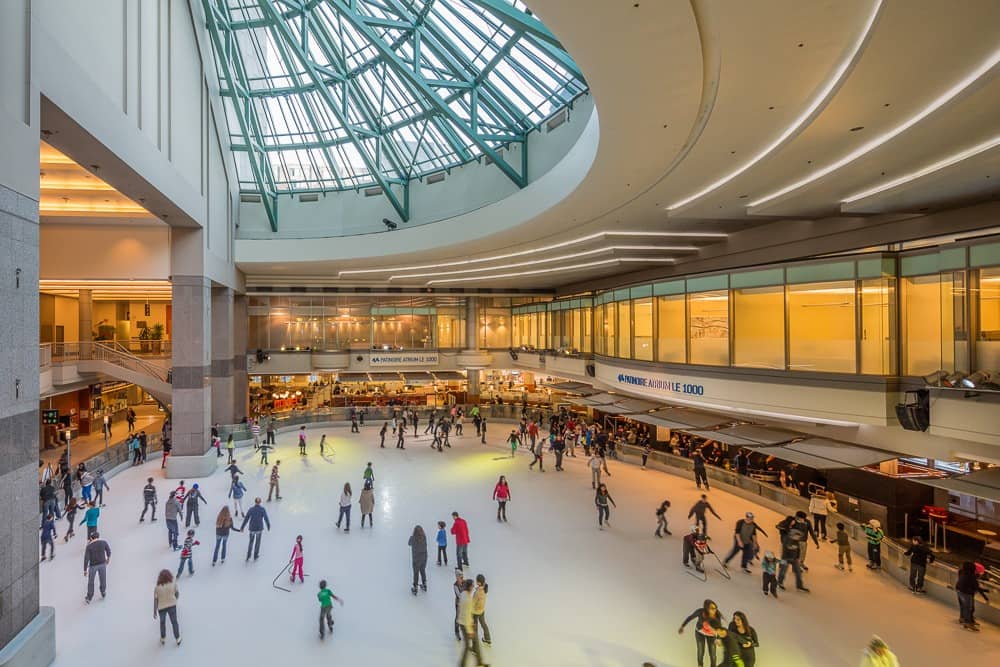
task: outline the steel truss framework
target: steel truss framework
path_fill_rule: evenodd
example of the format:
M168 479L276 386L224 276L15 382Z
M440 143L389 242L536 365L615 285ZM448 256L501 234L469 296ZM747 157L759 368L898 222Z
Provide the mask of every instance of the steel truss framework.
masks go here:
M214 50L242 191L260 194L272 228L276 232L278 195L378 187L404 222L409 219L409 183L414 179L485 157L519 187L527 185L527 135L588 89L581 72L552 34L517 0L201 0Z

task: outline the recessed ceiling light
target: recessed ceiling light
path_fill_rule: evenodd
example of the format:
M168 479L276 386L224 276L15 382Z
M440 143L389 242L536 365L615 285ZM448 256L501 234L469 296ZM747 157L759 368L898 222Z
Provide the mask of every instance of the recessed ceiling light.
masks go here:
M798 43L797 47L798 46L800 48L804 47L804 43Z
M773 106L769 106L768 108L769 110L773 110L776 108Z
M749 197L749 195L747 194L743 194L738 196L738 199L745 199Z
M854 132L859 131L864 129L864 126L857 126L850 128L849 132Z
M885 103L884 102L883 107L887 108L891 106L890 103Z

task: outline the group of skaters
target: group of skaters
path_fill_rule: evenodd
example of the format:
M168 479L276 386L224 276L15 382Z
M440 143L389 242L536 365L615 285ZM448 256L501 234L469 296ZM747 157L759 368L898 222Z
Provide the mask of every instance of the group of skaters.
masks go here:
M827 518L838 511L833 493L813 496L808 515L804 510L788 516L776 525L781 557L766 549L762 555L758 535L769 537L750 511L735 523L732 548L719 563L725 571L738 554L742 571L750 573L755 560L760 560L763 595L777 598L791 569L797 590L808 592L803 580L810 540L818 550L822 539L838 545L838 569L853 572L850 537L842 521L827 536ZM580 420L563 410L548 417L548 437L540 436L540 419L525 415L508 437L512 457L518 448L529 448L534 457L528 468L543 471L544 452L556 454L556 470L561 470L564 455L575 457L578 446L588 459L600 530L610 525L610 509L616 504L602 478L611 475L607 463L624 441L623 435ZM454 511L450 531L443 520L436 523L437 566L448 566L448 534L455 542L455 636L463 645L461 666L470 658L483 665L482 645L492 642L484 611L488 586L483 573L467 580L469 533L467 522ZM160 642L164 643L169 619L177 645L181 643L177 614L178 584L185 568L193 576L200 504L209 504L196 483L188 489L183 481L166 495L164 512L169 548L180 552L177 573L162 569L157 578L154 595L154 617L160 621ZM106 595L106 573L112 550L97 530L104 491L111 489L100 470L90 473L82 463L72 476L61 471L68 525L65 541L72 538L77 513L87 504L81 525L87 525L88 541L83 568L88 577L86 603L93 598L96 578L102 597ZM707 652L711 665L754 665L758 638L745 613L734 612L727 627L714 601L709 600L684 621L679 631L695 619L699 667ZM261 496L245 511L242 503L247 490L231 451L227 470L231 475L227 503L218 511L212 565L225 563L230 532L248 532L246 561L259 559L262 533L272 527ZM714 553L708 545L708 516L722 520L704 493L687 514L693 523L682 541L682 564L704 572L704 554ZM962 566L956 586L962 625L971 631L980 629L974 618L975 595L985 596L982 565L967 563ZM466 414L458 408L429 415L424 432L437 450L448 446L449 433L461 434ZM55 521L61 514L53 480L42 486L42 560L54 557ZM427 537L422 526L415 526L409 538L412 570L411 594L426 591ZM906 554L911 558L910 587L915 593L923 592L924 574L934 555L918 537ZM401 449L409 427L418 438L420 418L416 410L404 409L381 426L381 446L390 427ZM318 593L320 638L333 629L332 604L341 600L320 580ZM881 544L885 537L877 519L862 526L868 546L868 568L881 568ZM370 461L362 474L361 513L373 528L375 474ZM251 421L255 447L261 451L263 464L274 441L274 421ZM298 535L289 557L290 581L304 582L304 540ZM347 482L340 496L337 527L349 532L354 493ZM511 493L504 475L494 487L498 522L506 522ZM143 508L138 520L143 523L149 510L155 523L158 500L152 477L142 489ZM669 500L664 500L656 509L656 538L672 535L668 524ZM280 460L271 468L267 501L280 500ZM881 640L874 638L865 655L887 660L892 654ZM475 407L470 415L479 438L485 442L486 420ZM699 489L709 490L707 475L695 456L695 480ZM635 441L642 446L644 465L650 452L648 434L635 433ZM299 431L300 456L306 454L306 438L304 426ZM79 483L84 504L72 496L73 480ZM352 415L352 423L363 424L363 411ZM185 520L185 538L180 538L180 519ZM320 441L320 453L325 452L325 434ZM260 438L262 424L267 435Z

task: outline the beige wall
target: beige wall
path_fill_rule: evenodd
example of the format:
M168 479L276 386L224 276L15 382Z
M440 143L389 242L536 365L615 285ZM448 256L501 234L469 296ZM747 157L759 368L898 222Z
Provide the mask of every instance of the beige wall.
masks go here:
M122 228L111 226L85 225L41 225L40 230L40 280L89 280L167 279L170 274L170 229L164 225Z

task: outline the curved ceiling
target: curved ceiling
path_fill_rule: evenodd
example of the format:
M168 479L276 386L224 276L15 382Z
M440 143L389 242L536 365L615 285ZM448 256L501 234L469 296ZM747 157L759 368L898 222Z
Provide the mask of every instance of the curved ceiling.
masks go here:
M585 286L587 280L655 268L667 275L741 237L761 248L776 240L751 229L783 219L809 233L849 216L873 215L872 224L901 213L921 215L953 205L996 198L1000 190L997 139L1000 135L1000 4L990 0L972 0L956 5L927 0L893 3L870 0L818 3L778 0L766 3L661 2L591 3L586 13L566 0L534 0L530 5L572 55L586 77L599 114L599 139L593 164L574 192L541 214L512 229L476 229L453 244L443 235L430 245L416 241L419 234L435 234L432 229L399 229L391 244L379 244L380 234L363 239L340 239L344 252L327 261L294 264L294 243L270 247L274 264L240 240L236 247L241 266L257 283L274 274L326 275L333 284L441 284L476 287ZM545 247L533 256L537 265L511 266L525 260L490 257ZM457 266L397 271L400 266L429 266L483 258L475 267ZM626 239L596 236L617 231L656 233L647 237ZM673 231L717 234L697 239L668 236ZM551 245L582 238L571 250ZM396 254L400 246L421 250Z

